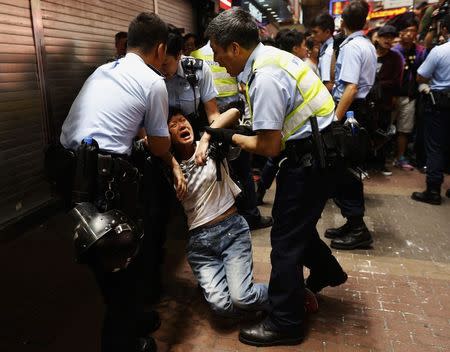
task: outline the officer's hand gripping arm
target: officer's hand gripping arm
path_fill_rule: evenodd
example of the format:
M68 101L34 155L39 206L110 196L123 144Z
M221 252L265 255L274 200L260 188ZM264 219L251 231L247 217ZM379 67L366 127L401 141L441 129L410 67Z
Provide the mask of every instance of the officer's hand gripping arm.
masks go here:
M232 108L217 116L217 117L212 123L210 127L216 128L220 128L230 126L236 123L239 119L240 115L239 110ZM206 161L206 152L207 152L211 136L208 132L205 132L200 140L199 146L196 151L195 156L196 163L199 165L204 165Z

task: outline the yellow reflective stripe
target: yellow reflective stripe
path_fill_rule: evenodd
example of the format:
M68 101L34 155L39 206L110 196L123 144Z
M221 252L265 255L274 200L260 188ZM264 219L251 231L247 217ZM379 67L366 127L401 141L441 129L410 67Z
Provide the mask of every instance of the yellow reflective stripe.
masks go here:
M219 93L220 96L222 96L222 94L227 94L234 95L238 93L238 90L236 85L217 85L216 88Z
M285 141L292 135L296 132L306 123L310 116L327 117L333 112L335 105L331 95L324 99L328 99L323 103L324 100L320 99L321 105L319 109L320 115L314 109L314 104L301 105L292 112L291 112L289 120L285 119L283 126L282 135Z
M282 149L287 139L298 131L306 122L310 116L326 117L333 112L335 105L331 95L314 72L304 63L298 60L291 54L275 50L272 56L270 52L263 58L255 61L252 68L253 74L257 68L264 66L271 65L279 67L286 71L296 82L297 89L301 95L303 99L302 103L296 107L284 118L282 130ZM246 97L249 107L251 120L253 120L247 83L246 92Z
M237 82L236 78L230 76L226 71L224 72L216 71L218 72L213 72L214 81L215 80L225 80L228 82L232 82L237 83Z

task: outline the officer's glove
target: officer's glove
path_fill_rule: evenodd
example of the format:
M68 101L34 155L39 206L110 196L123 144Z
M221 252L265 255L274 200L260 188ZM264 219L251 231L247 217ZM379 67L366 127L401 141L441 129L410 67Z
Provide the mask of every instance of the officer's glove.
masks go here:
M429 85L425 83L421 83L420 85L419 83L418 90L420 93L429 94L431 89Z
M251 126L243 125L239 125L235 130L236 133L239 134L249 136L253 136L257 134L253 131L253 130Z
M205 131L210 134L213 140L218 142L222 142L228 144L232 144L232 136L237 133L236 132L235 130L231 129L221 128L217 128L205 127Z

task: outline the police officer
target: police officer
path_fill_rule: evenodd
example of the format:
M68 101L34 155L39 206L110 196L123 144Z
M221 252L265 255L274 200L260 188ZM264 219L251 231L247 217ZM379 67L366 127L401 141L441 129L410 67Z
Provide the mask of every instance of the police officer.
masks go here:
M335 83L332 94L334 99L337 103L336 112L336 119L344 123L346 111L353 111L356 119L363 127L368 128L370 120L369 107L365 99L374 83L377 65L377 57L375 48L367 37L361 32L365 25L369 9L369 5L364 1L353 1L346 6L342 16L344 29L348 37L340 45L339 54L336 62ZM372 237L363 219L365 209L364 202L363 184L361 180L345 170L339 178L334 199L347 221L342 227L326 230L325 237L332 238L331 247L341 249L352 249L369 246L372 242Z
M329 171L320 170L313 145L311 124L308 119L314 114L319 129L323 131L331 124L334 116L334 103L330 94L320 80L304 62L291 54L272 47L265 46L259 42L258 28L251 15L239 8L233 8L218 15L210 24L207 30L215 60L233 76L240 75L247 85L247 95L256 135L248 136L237 134L235 130L206 128L215 138L231 142L248 151L267 156L278 156L285 145L283 153L284 158L277 176L277 186L273 212L274 224L271 231L271 258L272 268L269 286L269 315L260 323L240 331L240 342L256 346L267 346L299 343L303 340L304 310L299 303L304 300L305 286L303 278L303 266L309 267L311 271L306 283L314 293L327 286L336 286L346 281L347 276L327 246L319 237L316 226L326 202L332 183Z
M224 109L231 103L239 100L237 85L236 79L228 75L225 69L215 63L209 49L204 47L193 54L197 56L197 60L181 55L183 42L180 34L174 32L169 34L167 54L162 70L166 77L166 81L169 98L169 105L183 111L185 115L191 115L191 123L197 131L205 125L211 124L219 115L218 103ZM243 187L243 196L239 198L237 204L239 212L247 221L251 229L260 228L271 226L272 222L271 217L262 216L256 205L256 196L254 183L252 178L249 153L243 152L237 159L230 162L233 171ZM208 145L210 136L206 133L202 135L196 155L196 161L200 164L205 162L206 149ZM196 121L200 116L199 106L202 101L208 121ZM185 65L193 63L194 72L189 72L192 68ZM190 82L188 76L194 74L195 80Z
M312 29L311 31L313 40L320 45L318 69L319 69L320 77L330 93L334 84L334 73L335 59L333 47L334 47L334 41L333 34L335 26L333 17L327 13L322 13L315 17L311 25Z
M167 127L168 105L167 92L163 78L158 71L164 62L168 30L166 24L154 13L141 13L129 24L127 55L123 58L101 66L88 78L74 102L62 127L60 142L67 149L77 150L89 143L98 145L98 176L96 169L95 182L103 180L100 175L108 174L108 185L97 186L94 198L97 205L103 205L106 211L113 200L118 200L119 207L126 213L134 211L137 204L124 206L119 201L128 197L127 192L121 192L121 181L109 174L118 170L123 177L119 165L129 165L133 141L140 128L144 125L146 136L146 144L152 154L164 160L173 169L174 181L178 196L182 197L187 188L179 165L169 152L170 140ZM96 265L91 266L101 290L106 306L102 335L102 351L156 351L156 346L153 340L146 337L152 324L143 310L144 303L139 284L146 280L153 267L148 265L148 234L146 229L147 235L137 256L126 269L112 272L101 270Z
M420 90L426 93L425 110L425 143L427 156L426 189L424 192L414 192L411 198L417 201L438 205L441 204L441 197L440 193L443 180L443 171L445 167L449 153L450 127L450 18L450 14L447 14L441 21L441 35L446 39L446 43L432 49L430 53L422 65L418 68L417 82L421 84ZM449 190L447 190L447 196L449 197ZM429 83L429 87L424 85Z

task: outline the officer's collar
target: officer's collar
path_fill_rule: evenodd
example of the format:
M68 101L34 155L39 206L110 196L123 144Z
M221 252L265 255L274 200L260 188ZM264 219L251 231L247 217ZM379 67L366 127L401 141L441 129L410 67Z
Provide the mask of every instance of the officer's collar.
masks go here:
M351 40L359 36L364 36L364 32L361 30L359 31L357 31L351 34L341 43L340 47L344 46L346 44Z
M259 43L255 48L249 57L245 65L244 69L239 75L240 81L246 84L249 80L252 75L252 70L253 64L257 56L264 50L265 46L261 43Z
M162 73L157 69L153 66L145 63L145 62L141 56L137 54L132 52L128 52L125 57L127 61L128 60L140 62L141 62L152 70L158 75L162 77L164 77Z
M324 45L333 46L334 39L333 36L329 36L331 37L327 39L324 43Z

